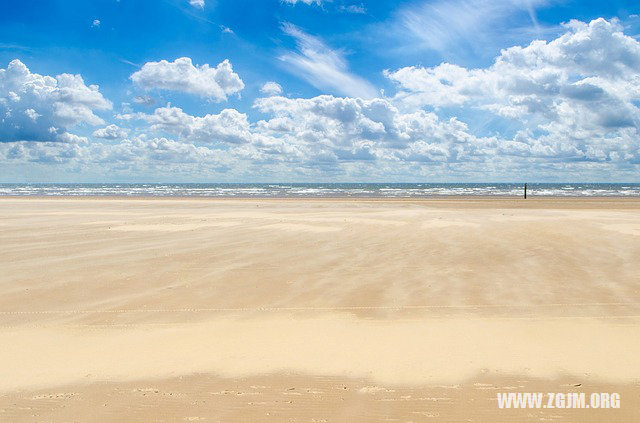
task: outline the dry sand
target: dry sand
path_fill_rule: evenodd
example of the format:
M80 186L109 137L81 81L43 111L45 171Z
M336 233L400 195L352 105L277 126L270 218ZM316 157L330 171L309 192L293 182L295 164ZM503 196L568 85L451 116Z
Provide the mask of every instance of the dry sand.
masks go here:
M545 421L640 421L640 200L606 199L550 199L316 200L259 200L64 198L0 198L0 421ZM619 392L620 410L498 410L495 393L506 392Z

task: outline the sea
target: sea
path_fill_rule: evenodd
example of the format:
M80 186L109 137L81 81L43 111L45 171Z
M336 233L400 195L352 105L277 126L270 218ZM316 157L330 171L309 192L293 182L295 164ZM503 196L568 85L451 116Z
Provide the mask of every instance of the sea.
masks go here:
M255 198L341 197L348 198L418 198L460 196L523 196L523 183L240 183L117 183L97 184L0 184L0 196L97 196L204 197ZM568 197L640 197L640 183L527 183L527 196Z

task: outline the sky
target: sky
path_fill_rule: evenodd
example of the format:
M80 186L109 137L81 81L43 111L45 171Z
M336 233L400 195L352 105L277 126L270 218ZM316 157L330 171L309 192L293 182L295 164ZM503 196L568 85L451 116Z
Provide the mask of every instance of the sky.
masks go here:
M0 182L519 182L637 182L640 176L640 4L635 0L588 1L566 0L188 0L25 0L0 4Z

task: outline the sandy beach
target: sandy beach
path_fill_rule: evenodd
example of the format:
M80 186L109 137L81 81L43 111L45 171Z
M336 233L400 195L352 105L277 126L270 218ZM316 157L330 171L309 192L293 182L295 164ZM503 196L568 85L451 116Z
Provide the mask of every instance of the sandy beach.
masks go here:
M504 198L447 198L423 200L107 198L3 197L0 204L0 421L285 421L308 422L343 421L534 421L629 422L640 418L640 199ZM495 392L619 392L620 409L498 409Z

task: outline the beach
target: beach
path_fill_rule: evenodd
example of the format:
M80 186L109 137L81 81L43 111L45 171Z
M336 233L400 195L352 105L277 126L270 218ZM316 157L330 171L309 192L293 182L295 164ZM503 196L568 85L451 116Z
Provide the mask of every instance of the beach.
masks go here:
M0 421L454 421L632 421L640 419L640 198L506 198L462 197L425 199L307 198L274 199L74 197L0 197ZM496 392L620 393L620 409L498 409Z

